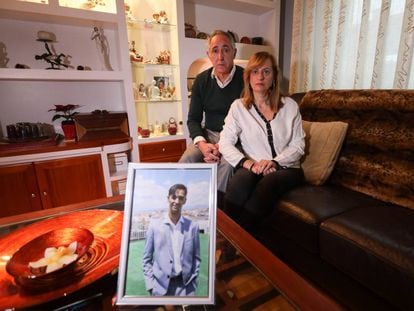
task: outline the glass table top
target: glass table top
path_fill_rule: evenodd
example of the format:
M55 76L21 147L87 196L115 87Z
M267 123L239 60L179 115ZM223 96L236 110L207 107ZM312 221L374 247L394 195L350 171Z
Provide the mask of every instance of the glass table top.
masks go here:
M310 310L322 309L339 310L338 305L320 292L298 275L228 217L221 210L217 210L217 228L215 260L216 264L215 287L215 305L167 306L117 306L115 301L117 286L117 269L109 269L98 277L92 282L87 282L77 290L73 291L61 298L44 301L34 299L31 310L44 310L69 307L79 310L212 310ZM52 224L54 218L67 218L74 222L72 213L76 215L81 211L89 213L96 209L106 212L122 213L123 207L123 201L112 200L104 204L89 204L74 211L66 211L56 215L43 215L26 219L8 224L0 221L0 251L8 248L7 237L14 237L15 231L20 232L34 226L38 231L40 227L37 223ZM13 279L3 271L4 276L9 283ZM0 290L0 301L7 299ZM110 258L111 264L120 253ZM24 299L32 299L34 296L24 296ZM93 273L97 274L96 268ZM0 268L4 269L5 264Z

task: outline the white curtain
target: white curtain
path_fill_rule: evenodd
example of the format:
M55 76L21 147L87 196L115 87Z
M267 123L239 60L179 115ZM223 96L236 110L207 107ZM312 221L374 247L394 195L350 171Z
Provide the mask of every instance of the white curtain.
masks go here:
M293 93L316 89L368 89L372 88L381 89L414 89L414 0L295 0L294 5L291 61L289 91Z

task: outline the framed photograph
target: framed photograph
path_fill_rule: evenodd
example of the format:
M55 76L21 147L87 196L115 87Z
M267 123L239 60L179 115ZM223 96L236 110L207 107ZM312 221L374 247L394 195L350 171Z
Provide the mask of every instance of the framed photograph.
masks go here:
M156 81L156 85L160 90L164 90L165 88L169 86L169 77L161 76L154 76L154 80Z
M117 298L117 305L173 305L214 304L215 257L216 239L216 191L217 185L216 176L217 164L197 163L186 164L178 163L130 163L128 167L121 246Z

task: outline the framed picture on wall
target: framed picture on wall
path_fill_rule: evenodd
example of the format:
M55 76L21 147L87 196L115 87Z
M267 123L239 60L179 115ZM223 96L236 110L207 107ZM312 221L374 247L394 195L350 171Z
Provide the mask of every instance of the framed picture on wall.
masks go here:
M204 163L183 164L179 163L130 163L128 168L120 258L117 297L117 305L157 305L214 304L214 296L216 229L216 165Z

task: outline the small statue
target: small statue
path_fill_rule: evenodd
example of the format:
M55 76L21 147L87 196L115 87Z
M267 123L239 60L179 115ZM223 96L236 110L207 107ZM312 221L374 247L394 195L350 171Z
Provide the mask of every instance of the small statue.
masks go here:
M0 68L7 68L7 65L10 59L7 56L7 50L6 45L2 42L0 42Z
M168 127L168 133L171 135L175 135L177 134L177 130L178 128L177 123L175 119L176 118L171 117L169 120Z
M52 69L59 70L61 66L68 68L69 67L68 63L69 63L68 59L71 56L67 56L63 53L57 54L54 48L52 43L50 47L47 43L56 42L56 37L54 33L43 31L38 31L38 37L37 41L45 42L44 43L45 48L47 52L40 55L35 55L35 60L44 60L52 66L45 69Z
M165 24L169 23L168 22L168 17L165 11L163 10L162 9L159 13L155 13L152 15L153 19L152 18L152 23ZM145 21L148 23L148 20Z
M170 99L173 98L175 91L176 87L171 84L166 88L166 98Z
M149 91L151 99L159 99L160 97L160 90L156 84L156 80L154 80L153 79L152 84L150 87L150 93Z
M132 41L131 44L131 46L129 50L130 57L130 61L134 62L142 62L143 60L143 56L139 55L136 51L135 46L135 41Z
M104 33L104 31L102 27L98 27L96 25L93 29L91 36L91 40L94 40L96 44L96 47L101 57L101 61L104 67L103 69L109 70L112 71L113 69L110 63L110 52L109 43Z
M87 0L85 4L84 5L85 8L88 9L92 9L96 7L97 6L104 6L106 5L106 1L104 0Z
M157 58L157 63L162 64L170 64L170 59L171 55L170 51L166 50L165 51L161 51L158 57Z
M159 16L158 23L163 24L167 24L168 22L168 17L165 11L163 9L161 12L160 10Z
M124 5L126 18L128 22L132 22L130 23L136 22L136 18L133 15L132 11L129 5L125 3Z

